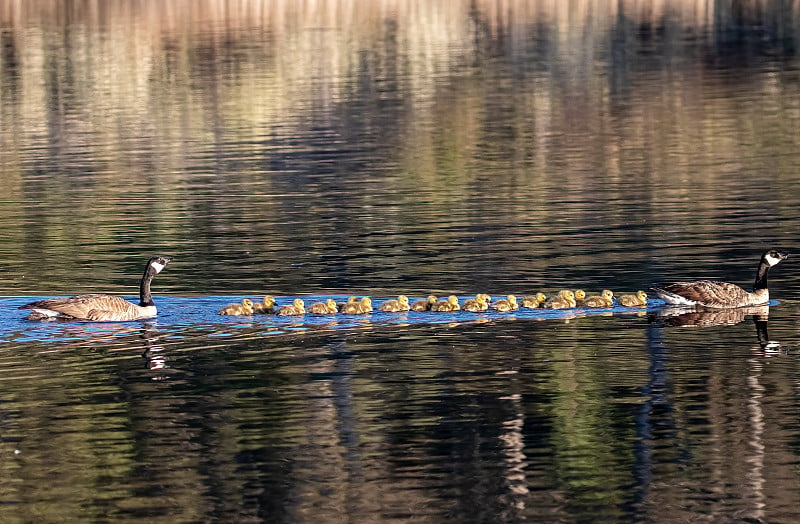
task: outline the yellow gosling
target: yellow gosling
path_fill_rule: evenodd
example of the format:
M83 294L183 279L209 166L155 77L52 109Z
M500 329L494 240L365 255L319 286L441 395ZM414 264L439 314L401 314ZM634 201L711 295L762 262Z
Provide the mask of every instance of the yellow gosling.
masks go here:
M500 299L494 302L492 306L493 309L500 312L506 312L516 310L519 308L516 297L515 295L508 295L506 299Z
M358 302L358 297L354 296L349 296L346 302L340 302L336 304L338 312L344 312L345 306L346 308L348 304L353 304Z
M549 309L567 309L576 307L575 297L573 292L569 290L564 290L557 296L552 298L546 302L545 307Z
M460 307L458 299L456 295L450 295L447 300L440 300L433 306L431 310L438 312L452 312L459 311Z
M586 307L595 308L608 308L613 307L613 292L607 289L602 292L600 296L596 296L588 297L585 301L583 305Z
M572 293L570 290L563 289L558 292L558 294L547 299L542 307L550 308L550 304L555 301L559 301L559 302L563 301L567 293ZM573 295L573 301L574 299L574 293Z
M280 307L277 312L277 315L284 316L305 315L305 307L303 299L294 299L293 304Z
M490 304L491 304L492 300L491 296L489 294L481 293L476 295L475 299L481 298L487 305L487 309Z
M640 290L634 295L624 295L620 296L617 300L620 305L627 307L642 307L646 306L647 302L647 292Z
M253 314L253 304L252 300L248 299L243 299L242 303L230 304L222 308L219 312L220 315L235 316L244 316Z
M275 314L275 298L271 295L265 295L262 303L253 303L253 312L259 314Z
M372 305L370 297L364 297L359 301L353 302L349 302L341 311L342 313L347 314L363 314L368 313L372 311Z
M373 311L372 302L370 297L363 297L359 303L358 312L360 314L364 314L369 313Z
M308 308L307 312L313 314L334 314L338 312L337 305L333 299L328 298L325 302L318 302L313 304Z
M411 308L414 311L430 311L439 298L433 295L429 295L426 300L421 300L415 301Z
M584 305L586 298L586 293L583 289L579 289L574 291L575 300L577 306L581 306Z
M482 312L488 310L489 305L486 298L489 295L483 294L478 294L475 298L466 300L460 308L465 311L476 312Z
M535 295L523 297L520 304L524 308L540 308L547 298L544 293L539 292Z
M380 306L379 310L387 312L402 312L409 311L411 306L410 306L408 297L404 295L399 295L397 299L387 300Z

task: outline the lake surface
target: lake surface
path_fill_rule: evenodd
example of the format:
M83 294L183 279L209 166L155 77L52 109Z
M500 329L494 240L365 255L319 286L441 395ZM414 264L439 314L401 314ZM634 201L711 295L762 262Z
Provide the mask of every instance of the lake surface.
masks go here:
M800 225L800 11L785 2L663 2L313 1L35 2L0 3L0 478L1 522L737 522L797 522L800 518L800 285L796 241ZM756 310L670 317L655 299L643 310L437 314L419 313L294 318L218 316L226 303L273 294L283 302L368 295L378 302L396 296L553 293L562 287L633 292L664 280L718 278L749 286L761 251L774 246L795 254L771 273L772 306ZM131 323L29 322L17 307L38 298L92 292L135 295L143 264L152 253L175 257L153 283L159 318Z

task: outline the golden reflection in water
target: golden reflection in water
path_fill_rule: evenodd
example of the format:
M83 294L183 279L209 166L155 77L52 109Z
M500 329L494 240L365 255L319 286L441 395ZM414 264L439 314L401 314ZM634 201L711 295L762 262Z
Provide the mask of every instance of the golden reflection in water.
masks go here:
M247 252L295 254L299 246L315 255L336 242L326 215L333 209L354 232L372 232L357 243L372 254L368 267L399 253L422 217L436 219L420 238L445 249L463 246L463 228L492 229L514 224L528 241L541 243L542 255L553 255L561 238L577 243L574 233L600 222L611 232L599 254L584 237L569 260L573 264L618 264L622 252L633 269L647 262L646 251L628 249L641 223L666 248L692 253L676 239L742 235L741 220L761 232L763 219L742 217L731 201L771 202L770 217L794 213L793 201L775 201L774 186L797 182L791 159L800 146L796 130L800 117L790 78L769 69L732 80L713 67L719 30L750 15L779 20L768 6L729 13L716 2L532 2L319 1L305 2L205 1L176 5L159 2L86 2L12 1L0 5L5 54L0 63L0 118L9 125L0 134L0 179L7 197L0 202L1 256L20 269L26 250L42 247L44 257L110 259L157 238L164 245L196 249L207 258L242 250L244 232ZM26 293L53 279L57 286L74 276L66 269L26 268ZM346 161L381 172L363 188L351 169L339 166L345 151L353 151ZM735 173L764 173L764 158L775 159L774 174L747 187ZM295 175L317 175L322 167L339 171L329 180L294 183ZM547 204L566 198L570 200L553 227ZM666 57L656 65L648 62L655 40ZM495 247L512 256L521 243L509 240ZM159 215L152 223L130 225L130 216ZM598 188L606 202L638 204L625 210L598 202ZM297 221L298 200L312 209ZM450 266L457 274L472 269L468 262ZM341 210L341 193L353 203L350 212ZM417 268L422 276L438 267L432 264ZM397 278L393 266L377 277ZM724 259L713 247L707 256ZM291 283L309 282L300 274ZM790 231L783 221L775 229Z
M524 514L527 499L530 492L528 485L526 471L528 463L525 453L525 442L523 433L525 417L522 407L521 396L518 392L501 399L512 401L514 418L502 422L503 433L499 436L501 452L505 467L504 474L504 480L507 485L508 495L508 500L505 505L513 510L513 514L508 516L512 520ZM516 375L513 380L517 380Z
M762 406L765 390L764 386L759 382L763 369L763 361L756 357L748 360L751 370L747 378L747 383L750 395L747 401L747 412L750 426L747 444L750 452L745 461L751 466L745 477L751 492L748 498L752 500L750 517L757 521L762 521L764 517L765 503L767 498L765 493L766 483L764 475L765 447L764 437L765 427L765 418Z

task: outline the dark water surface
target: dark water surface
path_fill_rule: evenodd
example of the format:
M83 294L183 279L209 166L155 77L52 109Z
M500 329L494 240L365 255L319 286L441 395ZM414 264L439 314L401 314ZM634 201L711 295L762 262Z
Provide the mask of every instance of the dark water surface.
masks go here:
M561 2L288 1L104 2L0 2L0 522L444 522L797 522L800 518L800 285L797 238L800 227L800 12L788 2ZM273 293L283 301L371 294L377 302L395 295L525 294L564 287L632 292L669 279L720 278L749 285L761 250L774 245L795 254L771 274L772 308L666 319L657 301L645 310L373 315L361 317L221 317L215 312L226 303ZM153 253L176 257L153 284L160 315L149 321L98 324L27 322L18 306L39 297L94 292L134 295L144 261Z

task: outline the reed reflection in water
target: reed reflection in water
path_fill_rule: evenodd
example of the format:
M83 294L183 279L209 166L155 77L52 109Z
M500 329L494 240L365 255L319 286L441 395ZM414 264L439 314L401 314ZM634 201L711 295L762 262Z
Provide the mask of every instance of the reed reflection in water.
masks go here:
M185 12L158 3L114 4L101 11L90 1L63 7L44 2L6 3L0 11L5 50L0 66L0 176L7 196L0 204L0 285L17 294L69 293L87 280L69 264L25 264L31 255L92 267L95 286L122 286L119 267L159 251L175 255L178 261L162 284L171 291L222 294L266 289L275 294L338 292L354 289L383 294L437 290L469 294L482 287L499 294L519 282L637 289L657 279L695 269L735 273L741 258L768 245L792 242L798 223L796 199L782 190L797 183L798 115L794 18L772 9L744 9L735 15L720 5L694 1L642 9L637 3L602 2L577 9L523 2L430 5L426 2L319 2L305 9L286 2L204 2Z
M799 430L789 415L798 411L798 400L785 380L797 377L794 355L764 353L750 322L690 329L661 327L640 316L595 317L542 321L523 319L455 325L363 325L361 329L312 330L264 338L255 325L211 344L206 334L149 324L111 338L62 344L60 352L46 342L8 343L1 359L5 397L3 498L11 503L0 510L8 518L51 517L178 520L336 520L344 514L368 520L473 520L662 520L664 507L675 511L675 520L728 514L777 516L766 520L785 521L797 508L792 437ZM787 335L788 319L778 316L778 333ZM152 366L155 347L161 362Z
M763 312L696 313L659 322L633 312L492 315L318 320L221 319L214 313L230 296L271 294L282 296L502 295L558 288L633 291L667 279L716 278L747 284L763 247L795 244L800 205L795 190L800 164L796 6L781 2L562 2L230 1L102 3L4 2L0 7L0 291L13 297L0 299L0 521L233 522L254 521L658 521L798 521L797 300L800 282L789 261L773 275L768 336ZM101 325L25 323L14 308L35 296L94 292L134 294L142 260L156 252L177 257L153 286L160 313L156 321Z

